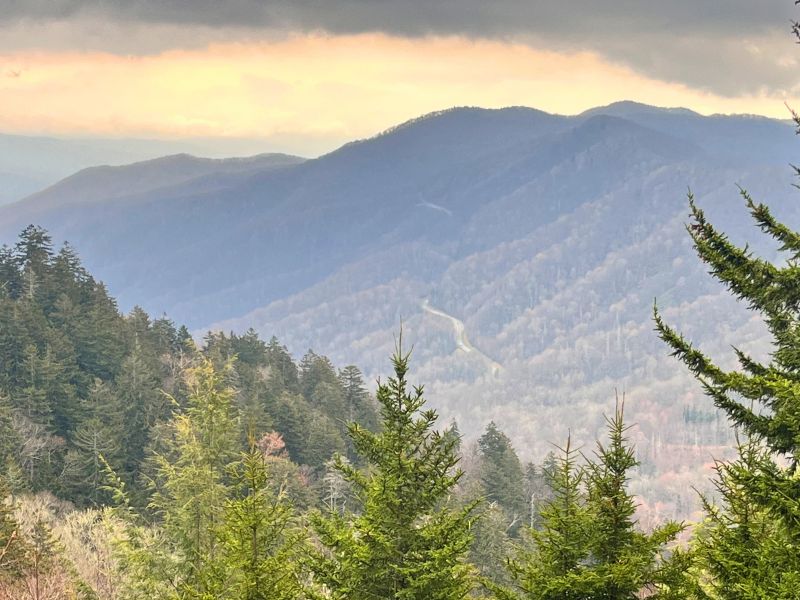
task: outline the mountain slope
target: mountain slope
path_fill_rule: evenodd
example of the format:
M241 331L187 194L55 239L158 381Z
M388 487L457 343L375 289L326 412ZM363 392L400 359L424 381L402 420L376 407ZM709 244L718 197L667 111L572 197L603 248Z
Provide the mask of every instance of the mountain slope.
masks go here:
M787 123L754 117L714 116L622 103L570 118L523 108L497 110L455 109L411 121L372 139L351 143L328 155L299 163L265 164L182 180L189 167L166 163L87 172L0 212L0 237L10 241L30 219L49 228L57 239L69 239L127 309L137 302L156 315L163 312L202 331L211 328L242 330L252 326L265 336L276 335L298 354L310 346L339 362L363 365L372 377L384 371L399 323L412 343L419 380L428 384L434 404L472 437L491 419L510 432L525 455L540 458L571 429L576 441L593 439L617 389L627 391L644 465L638 484L652 508L684 516L694 502L690 486L710 457L724 454L730 431L653 335L650 318L654 296L669 319L723 361L732 342L759 355L769 351L761 325L709 278L694 257L683 224L686 212L685 190L690 186L708 213L737 242L752 242L755 251L774 259L777 249L764 246L739 201L735 184L745 185L790 225L800 224L800 210L791 189L792 129Z
M19 210L27 215L32 211L43 212L76 203L106 202L113 199L144 194L191 182L200 189L208 189L216 185L211 176L237 175L289 166L301 163L304 159L282 154L266 154L243 158L215 159L201 158L186 154L178 154L120 166L97 166L84 169L25 199L24 206L18 206ZM13 214L15 209L9 208L8 213Z
M211 186L169 185L137 194L108 196L83 190L84 195L95 200L91 205L77 206L63 190L67 182L3 211L2 235L9 236L33 218L60 239L68 239L83 251L90 269L101 274L123 304L141 302L157 313L164 311L196 327L243 313L313 285L345 264L403 242L429 243L452 258L518 234L505 228L510 219L491 224L492 236L483 238L486 206L502 197L510 205L501 211L522 210L526 218L513 224L527 228L554 218L583 199L590 186L607 186L606 173L631 167L638 162L658 163L698 151L690 145L614 117L599 117L577 122L529 110L485 111L463 108L413 122L373 139L349 145L322 158L277 169L259 169ZM513 204L527 184L576 158L597 162L582 186L554 203L544 199L540 210L531 211ZM205 280L196 276L197 263L214 276ZM100 176L96 187L109 188ZM546 186L541 193L557 193Z
M224 152L218 140L215 147L203 140L170 141L165 140L113 139L68 139L0 134L0 205L17 201L43 189L80 170L98 165L121 165L166 155L186 152L216 156ZM243 143L239 146L254 147L254 143Z

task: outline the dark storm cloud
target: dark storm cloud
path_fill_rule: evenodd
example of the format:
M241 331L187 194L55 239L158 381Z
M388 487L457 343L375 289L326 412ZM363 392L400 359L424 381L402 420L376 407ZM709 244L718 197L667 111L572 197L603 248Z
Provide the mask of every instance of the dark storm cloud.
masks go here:
M0 22L79 21L89 19L126 24L163 24L200 27L207 31L217 29L239 29L251 36L269 32L327 31L333 34L375 32L412 37L438 34L523 41L533 46L558 50L590 50L645 74L729 95L761 90L785 92L797 85L796 66L784 57L791 54L790 19L797 14L792 0L351 0L118 0L112 3L98 0L0 0ZM169 47L170 39L152 40L148 46Z
M786 26L792 15L791 0L491 0L118 0L114 2L91 0L3 0L0 4L0 19L61 19L84 15L100 15L114 19L219 26L262 26L300 30L321 29L336 33L377 31L410 36L434 33L498 36L530 33L576 37L663 31L721 33L751 31L779 25Z

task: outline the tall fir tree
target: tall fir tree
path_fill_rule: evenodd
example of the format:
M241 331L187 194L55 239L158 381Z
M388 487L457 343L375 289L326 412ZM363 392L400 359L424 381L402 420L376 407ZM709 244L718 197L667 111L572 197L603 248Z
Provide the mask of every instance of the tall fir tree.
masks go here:
M590 549L591 517L587 508L583 484L586 472L578 463L579 454L568 439L565 447L557 458L551 481L553 498L541 508L541 524L539 528L529 530L530 547L525 546L520 548L517 555L508 565L514 583L513 587L501 588L489 581L489 587L500 600L518 600L522 598L533 600L583 600L585 591L571 589L583 566L588 561Z
M301 360L299 368L301 392L306 399L312 402L314 401L314 393L317 387L321 384L327 384L336 387L339 383L334 367L328 358L317 354L310 349Z
M521 463L508 437L492 421L478 441L478 447L482 461L480 472L481 481L486 499L491 502L495 502L508 514L510 533L515 534L527 521L529 506L525 496L524 475Z
M494 585L511 586L513 581L508 568L508 562L513 557L514 545L508 534L509 524L507 514L496 504L491 503L485 506L480 518L473 528L474 539L470 548L469 557L470 563L475 566L482 579L488 582L490 586Z
M38 297L42 297L42 285L50 271L53 252L52 238L44 229L30 224L21 233L14 249L14 258L21 275L21 282L20 296L24 298L30 303L34 303Z
M738 458L728 462L718 461L715 465L716 502L706 497L702 498L706 518L696 528L692 542L695 564L693 569L696 580L694 589L684 597L702 600L737 600L743 598L772 598L781 599L796 598L800 587L800 552L795 551L794 543L783 524L766 511L755 505L739 482L765 467L769 468L769 454L760 443L752 439L738 443Z
M156 486L151 507L162 520L165 537L173 549L175 581L173 585L180 598L214 597L218 583L219 531L223 521L223 512L228 493L226 486L229 466L235 459L238 439L233 390L226 385L224 372L218 371L208 359L189 372L190 392L186 412L175 415L173 423L173 443L169 453L155 457L157 468Z
M377 434L355 423L349 427L356 450L366 463L366 470L360 470L340 460L336 466L351 485L363 509L359 514L317 513L312 519L313 527L324 549L315 556L311 566L316 584L323 587L318 597L345 600L372 600L379 598L402 600L453 600L467 597L473 587L473 569L465 560L472 539L471 526L475 518L475 503L456 508L449 505L449 497L462 476L452 436L446 437L434 429L437 418L435 411L423 409L425 402L421 386L410 389L406 378L409 358L399 347L393 359L394 376L377 388L377 400L381 408L382 428Z
M627 488L632 470L640 464L626 435L628 428L624 423L623 406L620 402L613 417L608 419L608 445L598 443L594 459L588 462L587 483L587 500L592 522L591 552L593 577L597 578L592 597L619 600L637 598L643 592L654 598L674 598L685 586L681 571L685 565L686 555L669 547L683 529L683 525L668 520L648 533L640 531L635 520L636 500Z
M17 433L13 426L13 410L9 397L0 391L0 465L6 464L8 460L15 461L19 450L20 441ZM0 466L0 474L3 472Z
M613 418L608 419L608 445L598 444L595 456L583 467L576 465L578 456L569 441L552 477L553 497L542 509L540 528L531 530L532 550L523 550L511 564L511 573L515 583L514 590L494 588L501 599L522 598L533 600L633 600L644 595L649 598L683 598L687 586L684 575L688 556L669 547L684 527L676 522L668 522L647 533L640 531L634 518L636 507L635 498L626 490L631 471L638 463L626 437L622 409L619 405Z
M366 388L361 371L355 365L350 365L339 371L339 379L344 392L344 396L347 409L347 422L359 422L366 428L373 431L377 430L379 417L374 402Z
M144 354L144 349L141 344L135 343L130 353L125 357L120 366L119 373L115 380L114 393L123 410L123 418L125 425L123 443L126 450L125 473L135 473L145 456L145 450L151 429L159 422L167 419L173 406L161 391L158 377Z
M740 457L739 461L718 470L724 500L731 512L726 518L714 509L708 516L719 524L729 517L735 522L745 514L750 518L771 520L771 525L761 531L774 541L800 548L800 364L800 289L796 284L800 270L800 235L774 218L767 206L755 202L744 189L740 192L757 228L775 240L786 257L785 264L773 264L734 244L711 224L690 194L691 221L688 230L699 258L708 265L712 276L724 283L733 294L762 316L772 337L774 348L767 363L758 361L734 347L740 369L728 370L720 368L711 358L669 326L656 309L654 318L659 335L695 376L714 403L750 441L763 447L756 461L751 453ZM781 595L785 578L791 578L796 566L795 553L768 554L771 544L758 543L745 546L723 563L706 565L723 588L727 580L736 581L736 586L751 585L755 595L745 597L793 598L797 596ZM749 565L770 561L772 580L757 577L747 585L740 580L741 573L750 572ZM701 559L714 560L708 544L716 537L710 536L702 545ZM744 530L750 530L749 521L744 521Z
M277 338L273 336L270 340L266 347L267 364L270 370L269 381L273 390L287 391L291 393L300 393L299 373L297 367L285 346L281 345Z
M300 567L306 537L295 521L292 507L283 490L276 492L271 488L269 464L264 454L253 445L248 453L243 453L239 461L230 466L232 497L227 501L224 513L224 523L219 529L220 550L218 575L222 580L215 586L226 600L298 600L302 594Z
M67 484L72 488L72 497L79 502L85 498L91 505L98 505L110 499L105 492L105 472L108 466L120 473L124 473L124 453L121 443L124 438L124 416L118 400L110 386L97 379L84 404L84 409L88 417L80 423L73 436L74 449L68 454L67 461L69 472Z

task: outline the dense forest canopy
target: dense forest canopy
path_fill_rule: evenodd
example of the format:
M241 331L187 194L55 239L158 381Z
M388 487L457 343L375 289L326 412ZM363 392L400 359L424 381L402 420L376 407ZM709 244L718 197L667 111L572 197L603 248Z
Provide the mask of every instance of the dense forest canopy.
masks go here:
M309 351L298 365L276 338L264 343L252 330L241 335L209 334L199 349L186 329L164 317L154 319L138 308L123 316L103 285L84 270L75 252L67 245L55 252L47 232L32 226L24 229L15 245L0 252L0 421L3 442L0 457L17 488L35 492L47 490L80 506L97 505L110 499L103 490L103 461L138 494L146 488L149 456L164 442L164 430L174 413L187 407L185 373L205 357L219 367L230 361L229 382L236 390L238 441L279 432L289 459L310 472L319 472L336 451L353 458L353 449L346 434L348 422L357 421L374 430L379 415L357 368L351 365L338 371L326 358Z

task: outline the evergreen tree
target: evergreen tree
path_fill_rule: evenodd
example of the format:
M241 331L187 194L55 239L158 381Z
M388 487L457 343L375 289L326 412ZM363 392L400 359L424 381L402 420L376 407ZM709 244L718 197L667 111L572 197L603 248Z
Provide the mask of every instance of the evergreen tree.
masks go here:
M333 382L326 381L322 381L317 384L312 391L309 399L311 405L325 414L333 416L342 432L346 432L346 426L349 421L347 416L349 413L344 392L338 380Z
M514 582L514 589L502 588L490 583L490 587L501 600L509 600L522 598L540 600L587 600L586 590L572 588L589 556L591 529L592 524L583 489L585 470L577 464L578 454L569 440L557 459L551 482L553 498L541 508L541 528L529 530L532 548L521 548L516 558L509 563L510 572Z
M83 422L75 433L73 442L76 449L68 454L67 459L69 466L68 484L73 487L78 498L85 497L90 503L95 505L99 504L104 497L101 493L104 486L104 467L102 459L108 457L108 460L118 463L121 450L117 437L99 418L93 418Z
M372 431L377 431L379 417L374 402L366 388L361 371L354 364L346 367L339 372L339 380L344 393L348 422L358 422L366 428Z
M346 422L357 422L370 431L377 431L379 416L374 402L366 388L361 371L356 366L350 365L339 371L339 377L340 387L343 393L343 400L346 417ZM350 461L357 461L356 451L352 441L349 436L345 436L346 455Z
M181 325L178 329L176 338L179 352L190 355L193 354L196 348L194 341L188 329L185 325Z
M173 423L173 446L169 454L156 456L157 470L156 487L151 507L163 521L164 534L174 553L175 586L181 598L213 597L219 581L217 560L219 556L218 544L220 528L223 522L223 512L228 493L226 486L227 470L236 457L237 431L233 406L234 391L225 385L225 374L216 370L210 361L206 360L188 373L190 380L189 404L185 413L175 415Z
M266 345L259 337L257 333L254 329L250 328L241 336L231 335L231 345L233 353L237 356L238 363L247 365L251 367L256 368L266 365L267 361L267 349Z
M25 358L24 350L34 344L24 318L24 312L17 301L8 298L0 299L0 351L0 384L10 396L21 383L21 366ZM4 282L0 282L1 287Z
M627 441L622 409L618 407L613 418L608 420L609 442L607 446L598 443L595 459L588 461L585 469L576 465L576 453L568 442L552 479L553 499L542 509L542 527L531 531L533 549L522 553L512 564L511 570L519 595L507 590L497 590L501 599L518 597L540 600L634 600L644 594L651 598L680 598L685 588L683 573L687 558L680 552L670 555L668 546L684 527L669 521L648 534L639 531L633 518L636 508L635 499L626 491L630 470L638 464L634 451Z
M76 361L76 354L72 343L64 332L51 327L45 334L42 357L40 368L43 378L42 385L46 393L51 399L53 427L56 434L67 438L85 416L82 407L82 398L86 396L90 387L91 377L80 369Z
M608 419L608 446L598 444L595 460L589 462L587 480L588 506L592 521L591 555L593 562L593 577L599 578L592 596L597 598L622 599L636 598L642 590L648 591L651 597L668 596L684 585L675 564L682 563L683 557L680 553L674 554L674 563L670 563L668 547L683 529L682 525L669 520L646 535L637 529L634 517L636 509L635 499L627 490L631 470L639 465L634 449L628 442L623 416L623 407L619 404L613 418Z
M345 452L345 445L339 429L331 419L319 411L314 411L312 418L307 429L307 436L301 445L300 463L318 469L323 468L326 462L335 454Z
M27 567L24 576L27 580L27 586L32 600L44 600L52 591L47 584L47 575L58 567L59 558L57 542L50 526L43 518L37 518L27 532L25 548L26 552L25 561Z
M300 365L300 387L302 395L311 403L315 402L314 393L318 386L322 384L327 384L333 387L339 387L339 380L336 374L335 369L330 361L327 357L321 356L309 350L301 360Z
M118 374L121 363L128 350L123 332L123 324L116 303L110 296L102 283L95 283L83 303L83 318L75 324L76 350L80 367L91 375L106 381L111 380Z
M482 461L480 475L485 496L488 501L495 502L506 512L510 522L510 529L512 536L527 519L529 507L524 494L524 477L522 466L509 438L491 422L482 436L478 439L478 447Z
M158 377L146 359L141 345L135 344L129 355L122 361L119 374L115 381L115 395L124 412L123 419L125 426L123 444L126 449L125 473L136 473L145 455L145 450L151 429L159 422L164 421L168 418L171 405L168 398L161 391Z
M62 247L57 254L51 261L53 289L58 292L58 297L68 297L74 301L78 301L83 298L85 294L91 290L95 283L93 279L82 265L76 252L69 243L64 243Z
M151 326L150 335L156 356L163 356L167 355L178 354L181 349L177 331L174 322L165 316L153 321Z
M53 420L53 394L57 389L55 383L56 367L50 360L42 359L39 355L38 349L31 343L25 349L22 367L24 386L19 389L16 400L16 404L27 418L42 425L51 425Z
M304 448L307 441L314 412L302 396L286 393L282 393L272 407L271 413L274 419L275 428L283 437L289 457L295 462L304 463Z
M462 449L462 435L458 426L457 422L453 420L444 432L444 436L453 442L455 451L460 454Z
M244 448L250 439L256 438L273 429L275 424L271 416L266 409L264 398L266 393L264 389L264 382L257 377L253 378L244 376L239 378L238 403L240 418L240 438Z
M367 470L360 471L340 460L336 466L351 484L363 510L360 514L317 513L311 520L324 550L315 556L312 566L316 583L325 587L321 597L354 600L394 599L399 600L439 600L465 598L472 590L472 569L465 560L472 538L470 530L474 518L475 503L459 509L448 506L448 498L461 477L453 440L432 429L438 417L433 410L424 410L423 388L409 389L406 378L409 357L399 349L393 359L395 375L377 388L377 399L381 409L382 427L379 433L371 432L357 423L349 428L357 451L367 464Z
M20 442L18 435L13 426L12 413L12 407L9 398L0 391L0 465L4 465L10 460L16 460ZM0 475L4 471L0 467Z
M480 518L473 528L474 539L469 551L469 560L477 569L482 578L492 585L499 585L508 586L513 583L507 566L513 552L514 546L508 534L509 525L508 518L504 511L496 504L489 504L482 513Z
M753 443L763 445L764 452L754 461L752 455L742 456L739 461L718 471L728 509L737 511L725 518L713 510L710 515L712 522L727 518L739 520L745 505L747 514L756 519L768 519L772 522L761 532L770 538L771 543L748 544L722 564L707 567L723 585L749 571L751 565L770 562L772 581L755 578L751 584L771 598L795 598L791 595L775 595L797 567L794 551L776 555L770 551L771 544L786 543L795 548L800 547L800 385L800 294L796 283L800 269L800 235L776 220L765 205L755 203L744 189L741 194L758 228L777 242L788 258L784 264L776 265L755 256L746 248L737 247L712 225L690 195L691 223L688 228L698 255L709 267L712 275L725 284L733 294L762 316L772 336L775 349L768 363L759 362L738 349L734 349L739 362L739 370L723 370L700 350L667 325L656 310L655 320L658 333L700 382L706 394ZM708 558L714 555L706 551L702 555Z
M20 296L32 304L42 295L42 285L50 271L50 265L53 254L52 240L45 230L30 224L21 233L14 249L14 260L21 275L21 283Z
M739 482L751 474L769 466L770 456L759 443L752 439L738 445L738 458L730 462L717 462L715 466L718 504L704 497L703 502L706 518L696 529L692 544L697 582L696 587L688 597L706 600L737 600L743 598L796 598L800 585L800 552L793 551L794 543L782 523L755 505Z
M105 472L108 466L119 472L124 472L124 453L121 445L124 429L123 419L118 401L109 385L97 380L94 385L85 404L85 410L89 416L83 420L73 435L74 450L69 453L67 459L69 470L66 484L73 489L72 497L79 501L86 499L92 504L96 505L109 498L103 492L105 485Z
M21 287L21 279L13 250L4 244L0 249L0 300L6 300L18 297Z
M268 464L263 453L253 447L250 452L243 454L239 462L231 466L232 484L237 493L227 503L224 514L224 523L219 532L221 551L216 571L223 580L214 587L222 591L221 597L231 600L297 600L302 592L299 576L300 553L303 546L303 535L294 522L292 507L283 493L276 493L270 488Z
M281 392L286 391L292 393L299 393L300 389L298 369L286 347L281 345L274 335L266 346L267 364L270 370L270 374L269 378L271 386Z

